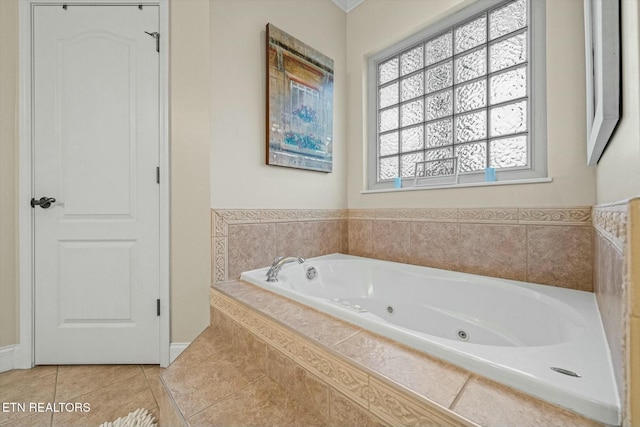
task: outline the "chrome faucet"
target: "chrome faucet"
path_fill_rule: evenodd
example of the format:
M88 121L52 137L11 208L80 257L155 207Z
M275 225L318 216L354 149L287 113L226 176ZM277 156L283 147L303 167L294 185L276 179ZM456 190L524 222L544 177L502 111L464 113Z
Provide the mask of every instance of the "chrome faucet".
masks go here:
M267 273L267 282L277 282L278 280L277 276L281 268L286 264L292 262L297 262L301 264L305 262L305 259L302 257L292 257L294 256L286 257L282 256L276 258Z

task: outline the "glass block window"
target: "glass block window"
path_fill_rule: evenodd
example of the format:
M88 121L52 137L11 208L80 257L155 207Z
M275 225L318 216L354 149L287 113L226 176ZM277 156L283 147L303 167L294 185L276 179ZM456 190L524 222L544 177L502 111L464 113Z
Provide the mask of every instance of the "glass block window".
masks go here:
M532 110L530 5L528 0L510 0L506 1L494 1L490 8L473 12L417 41L412 37L412 44L370 62L370 77L375 79L372 85L375 104L375 147L371 147L376 154L374 184L388 182L397 177L414 178L416 162L457 156L460 175L476 176L476 181L483 179L485 168L496 168L499 177L503 171L527 170L532 168Z

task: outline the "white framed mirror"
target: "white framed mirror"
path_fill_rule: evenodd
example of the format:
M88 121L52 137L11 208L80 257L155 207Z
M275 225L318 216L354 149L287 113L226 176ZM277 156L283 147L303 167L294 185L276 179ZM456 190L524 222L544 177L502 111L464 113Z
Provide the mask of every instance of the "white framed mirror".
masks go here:
M584 0L585 38L586 70L587 130L587 164L591 166L597 164L620 118L620 31L619 18L620 4L619 0Z

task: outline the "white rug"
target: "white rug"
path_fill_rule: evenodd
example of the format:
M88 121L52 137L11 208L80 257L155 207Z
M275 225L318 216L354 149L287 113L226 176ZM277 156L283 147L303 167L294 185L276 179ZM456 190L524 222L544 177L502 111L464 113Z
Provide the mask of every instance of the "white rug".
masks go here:
M150 412L143 408L140 408L130 413L126 417L121 417L112 422L105 422L98 427L157 427L154 416Z

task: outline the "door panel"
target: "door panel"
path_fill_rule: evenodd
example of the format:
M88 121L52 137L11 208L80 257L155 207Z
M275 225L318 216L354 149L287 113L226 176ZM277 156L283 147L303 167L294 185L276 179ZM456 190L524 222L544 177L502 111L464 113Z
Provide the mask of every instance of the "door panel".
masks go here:
M54 110L60 115L57 119L61 133L61 155L60 164L65 204L65 215L131 215L131 199L135 193L131 191L135 173L135 153L136 145L135 124L136 116L135 39L124 39L110 32L100 31L90 31L60 42L58 61L58 86L59 103ZM86 135L91 135L94 141L86 141ZM115 122L120 126L112 126Z
M133 326L132 303L132 290L137 287L135 241L76 241L59 242L59 272L60 296L59 323L63 325L67 324L96 323L129 323ZM83 268L77 268L81 264Z
M34 207L35 263L35 344L36 364L121 363L159 363L159 320L155 304L159 294L159 189L155 175L158 159L159 112L158 91L159 60L154 39L144 32L158 32L158 6L69 6L34 5L33 59L34 198L53 197L57 200L47 209Z

